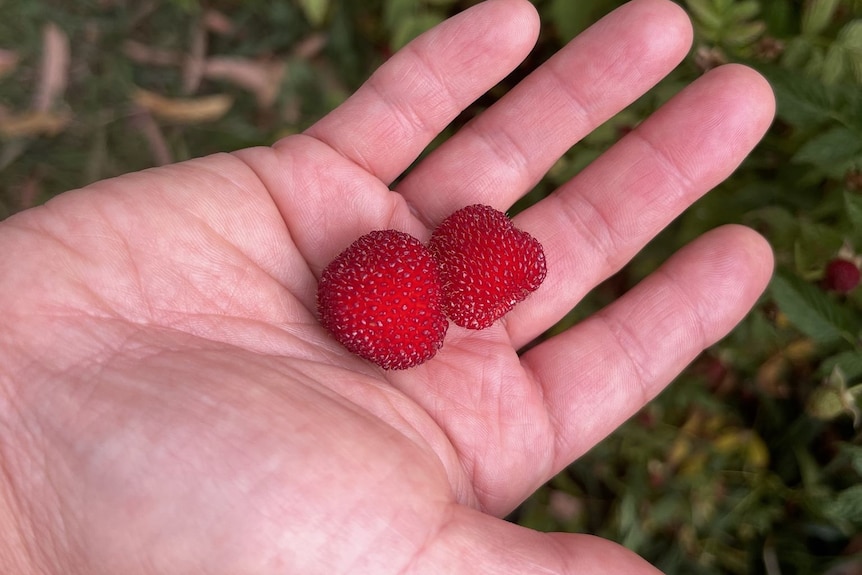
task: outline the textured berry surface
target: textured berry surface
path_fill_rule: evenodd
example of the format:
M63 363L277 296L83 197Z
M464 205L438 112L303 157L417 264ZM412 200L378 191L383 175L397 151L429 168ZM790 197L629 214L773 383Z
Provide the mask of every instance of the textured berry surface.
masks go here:
M824 275L823 284L826 289L840 293L847 293L855 289L860 282L860 271L856 264L849 260L841 258L837 258L832 260L827 264Z
M540 286L546 275L546 262L541 244L529 234L516 228L505 214L489 206L476 204L458 210L444 220L433 232L429 248L438 262L442 282L444 311L455 324L472 329L483 329L489 326Z
M322 325L348 350L386 369L405 369L420 364L434 356L442 345L448 324L441 307L442 301L437 265L427 248L409 234L393 230L381 230L368 233L358 239L326 266L318 286L318 311Z

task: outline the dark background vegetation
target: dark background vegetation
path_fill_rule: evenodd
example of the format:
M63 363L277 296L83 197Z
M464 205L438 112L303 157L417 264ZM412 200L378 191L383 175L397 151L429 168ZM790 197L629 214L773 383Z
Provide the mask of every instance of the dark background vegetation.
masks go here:
M660 85L570 150L516 210L564 182L668 98L707 69L726 62L745 62L768 76L778 97L778 117L767 137L736 173L666 230L618 275L601 285L554 330L563 329L617 297L690 239L723 222L745 223L763 232L774 246L778 268L770 289L747 319L725 340L703 354L664 394L596 448L542 488L509 519L539 529L596 533L627 545L669 573L862 574L862 401L862 288L839 294L824 284L826 263L839 256L853 260L862 240L862 2L845 0L689 0L683 3L695 22L696 42L688 58ZM62 191L125 172L214 152L267 144L281 136L300 131L344 99L391 53L422 31L475 2L467 0L103 0L0 0L0 218L44 201ZM534 0L544 20L540 42L525 64L462 115L448 133L477 113L586 26L621 2L609 0Z

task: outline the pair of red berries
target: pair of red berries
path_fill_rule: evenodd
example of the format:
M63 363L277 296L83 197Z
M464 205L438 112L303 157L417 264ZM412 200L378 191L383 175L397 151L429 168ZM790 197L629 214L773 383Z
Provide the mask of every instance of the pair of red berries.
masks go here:
M392 229L373 231L359 238L327 265L320 279L317 298L321 324L348 350L386 369L404 369L418 365L433 357L442 346L449 320L467 329L485 329L539 287L546 275L546 262L541 244L529 234L516 228L505 214L489 206L476 204L460 209L449 216L434 230L427 246L411 235Z

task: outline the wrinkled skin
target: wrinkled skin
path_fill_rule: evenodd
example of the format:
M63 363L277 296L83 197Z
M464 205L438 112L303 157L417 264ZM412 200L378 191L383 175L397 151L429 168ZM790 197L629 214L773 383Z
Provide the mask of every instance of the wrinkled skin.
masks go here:
M538 34L538 17L526 0L490 0L449 19L395 55L349 100L302 135L286 138L275 145L208 157L97 183L10 218L0 225L0 572L23 574L309 574L654 573L652 566L615 544L586 535L536 533L500 519L534 490L638 410L703 349L727 333L749 310L769 279L772 252L758 234L736 225L713 230L670 257L661 269L600 313L520 355L516 352L570 310L587 291L616 271L673 218L730 173L762 136L773 116L773 96L762 78L743 66L724 66L705 74L558 191L516 217L516 224L542 241L549 269L544 285L502 320L481 333L451 326L444 347L434 360L410 370L388 373L346 352L326 334L314 317L316 281L324 265L355 238L374 228L397 228L426 240L433 225L462 205L484 202L504 211L539 179L568 147L651 87L683 58L691 43L690 23L676 4L663 0L635 0L597 23L411 171L392 191L389 186L458 112L512 70L529 52Z

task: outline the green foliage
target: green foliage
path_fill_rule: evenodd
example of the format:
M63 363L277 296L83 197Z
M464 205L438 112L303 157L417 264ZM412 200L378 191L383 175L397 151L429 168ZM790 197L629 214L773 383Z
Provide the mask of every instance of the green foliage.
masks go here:
M312 26L318 27L322 25L325 20L330 7L330 0L298 0L299 5L302 9L307 19Z
M611 0L583 0L576 2L569 0L551 0L546 9L548 20L554 27L561 41L566 42L574 37L612 9L620 4L620 2Z
M708 351L656 401L526 501L513 518L530 527L595 533L626 544L669 573L820 573L847 565L862 542L862 443L859 415L862 404L862 287L846 295L826 292L821 283L826 263L835 256L858 257L862 243L862 2L847 0L687 0L681 3L693 17L697 39L689 58L663 82L568 151L516 209L538 201L585 166L706 69L729 61L756 67L772 83L779 109L770 133L733 176L680 217L619 274L598 287L548 335L558 333L613 300L656 267L673 251L710 228L731 222L753 226L772 242L779 271L758 306L727 339ZM301 130L346 98L386 57L421 32L473 3L469 0L285 0L281 1L111 0L88 2L0 0L0 47L17 52L18 66L0 77L1 118L30 112L39 80L45 24L53 21L71 45L68 85L41 118L50 128L0 135L0 217L91 181L168 161L266 143ZM461 126L567 41L623 0L534 0L546 30L528 62L455 121L447 134ZM223 96L229 107L221 114L180 122L135 98L141 89L203 109L204 97ZM192 64L210 58L236 58L262 82L254 88L230 74L196 76Z
M862 329L862 324L852 311L848 310L816 285L795 275L779 273L773 278L771 286L772 298L791 323L807 336L824 346L832 346L844 341L851 346L855 346Z
M389 47L393 52L399 49L423 32L442 22L455 4L455 0L385 0L383 4L382 21L389 36Z
M834 28L835 22L842 5L841 0L814 0L806 3L802 15L800 25L800 34L789 41L782 60L786 66L803 70L820 78L824 83L829 84L845 80L862 82L862 21L857 18L846 22L830 37L830 30Z
M756 19L761 10L760 3L754 0L686 0L686 5L690 11L701 35L710 42L723 47L734 48L741 48L749 46L762 35L765 29L765 24L761 21Z
M757 309L724 341L704 355L664 395L548 485L520 509L516 519L535 528L593 532L617 540L640 552L668 573L821 573L853 561L840 553L859 544L862 428L862 287L846 295L825 292L820 283L827 261L839 255L856 259L862 242L862 95L859 84L858 24L862 15L858 3L813 1L802 5L784 0L686 0L695 25L696 43L690 59L656 89L573 149L547 177L559 185L703 69L734 61L754 66L768 78L777 96L777 120L764 141L734 175L675 222L621 273L626 286L655 268L668 253L709 228L728 222L745 223L763 232L772 243L779 269ZM556 332L609 302L607 286L600 286Z

